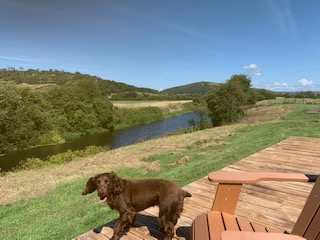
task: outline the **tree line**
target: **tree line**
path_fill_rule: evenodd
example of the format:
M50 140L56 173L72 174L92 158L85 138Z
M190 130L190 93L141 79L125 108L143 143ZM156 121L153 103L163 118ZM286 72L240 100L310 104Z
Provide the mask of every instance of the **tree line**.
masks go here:
M92 133L104 130L109 130L113 128L113 106L103 93L96 82L88 80L80 80L70 84L66 84L62 86L55 86L46 91L36 91L26 87L21 86L11 82L1 82L0 85L0 153L4 153L10 151L38 145L57 143L62 143L66 140L72 139L88 133Z

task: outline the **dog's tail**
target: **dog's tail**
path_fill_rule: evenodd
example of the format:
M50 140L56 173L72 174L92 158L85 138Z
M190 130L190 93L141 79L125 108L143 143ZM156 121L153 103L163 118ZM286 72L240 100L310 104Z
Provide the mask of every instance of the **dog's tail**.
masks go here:
M183 195L184 199L186 197L192 197L192 194L184 190L182 190L183 191Z

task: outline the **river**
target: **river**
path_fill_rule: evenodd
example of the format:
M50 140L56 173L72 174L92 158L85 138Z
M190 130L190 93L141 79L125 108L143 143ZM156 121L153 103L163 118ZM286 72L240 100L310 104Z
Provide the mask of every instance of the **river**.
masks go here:
M186 113L148 124L141 125L116 131L92 135L84 136L74 141L62 144L37 147L24 150L14 151L0 157L0 169L3 171L8 171L15 168L24 161L29 158L38 158L45 159L52 155L53 155L71 150L79 150L91 145L108 147L113 149L132 144L141 141L155 138L175 132L180 129L184 129L189 128L192 122L196 123L200 121L200 114L195 112L189 112L191 113Z

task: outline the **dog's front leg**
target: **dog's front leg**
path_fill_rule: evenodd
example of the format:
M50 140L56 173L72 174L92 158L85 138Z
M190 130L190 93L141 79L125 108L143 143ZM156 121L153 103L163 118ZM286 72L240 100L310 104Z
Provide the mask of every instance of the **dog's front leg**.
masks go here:
M135 218L136 213L133 211L127 211L125 212L120 214L120 217L116 224L114 228L114 232L112 237L111 240L119 240L120 238L128 229L133 223Z

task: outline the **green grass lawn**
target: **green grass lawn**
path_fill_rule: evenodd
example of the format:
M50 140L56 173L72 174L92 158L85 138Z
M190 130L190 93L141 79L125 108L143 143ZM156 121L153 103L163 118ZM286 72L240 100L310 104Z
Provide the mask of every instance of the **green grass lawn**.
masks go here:
M296 105L295 111L291 113L283 119L242 128L226 139L219 145L210 145L210 143L198 142L190 146L181 152L169 152L165 154L152 156L144 161L159 161L161 167L160 171L148 172L144 170L136 169L122 169L118 174L129 177L162 177L170 179L184 185L206 175L208 172L219 169L233 162L241 159L266 147L276 143L290 136L301 136L320 137L320 114L308 114L305 112L312 108L320 108L316 105ZM17 239L22 240L30 239L34 240L39 239L69 239L100 225L105 223L116 217L116 213L99 203L96 194L84 197L80 195L86 179L80 179L71 183L61 185L54 191L42 197L30 200L22 201L0 207L0 239L5 240ZM176 160L180 159L188 155L187 163L179 165L175 165Z

